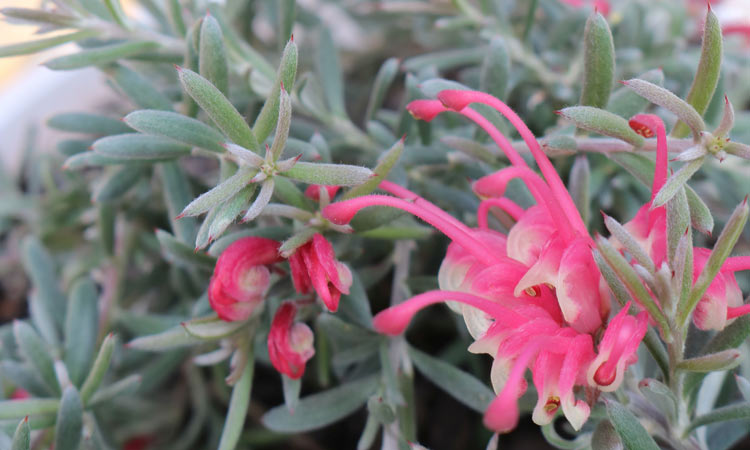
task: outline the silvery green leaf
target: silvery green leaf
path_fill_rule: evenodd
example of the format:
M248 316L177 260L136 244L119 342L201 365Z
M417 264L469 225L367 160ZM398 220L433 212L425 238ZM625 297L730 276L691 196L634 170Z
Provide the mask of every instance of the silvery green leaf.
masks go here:
M701 55L694 79L686 99L687 103L693 106L699 115L704 114L715 92L719 79L721 67L723 41L721 27L718 19L709 6L704 23ZM676 137L685 137L688 133L688 129L685 124L678 122L671 134ZM687 124L695 133L695 128L688 123Z
M744 419L750 419L750 402L742 402L744 403L735 404L718 408L706 414L699 416L692 421L688 427L687 431L691 431L699 427L713 423Z
M140 74L120 64L113 64L103 69L112 79L119 89L123 91L139 108L150 109L172 111L172 102L148 80Z
M87 404L92 395L97 391L108 368L114 351L115 339L114 335L110 333L105 338L102 343L92 366L81 388L80 394L83 404Z
M58 411L60 400L56 398L29 398L20 400L6 400L0 401L0 419L16 419L28 416L51 413L55 413Z
M676 250L680 240L684 235L690 224L690 213L686 194L684 189L680 189L674 197L668 201L666 206L667 232L667 255L669 260L674 260Z
M240 168L236 173L210 190L191 201L181 212L180 216L194 216L202 214L219 205L234 195L245 187L253 178L257 172L256 168Z
M509 82L510 72L510 58L503 38L495 37L490 42L487 51L487 53L482 62L480 70L480 90L491 94L498 98L503 99Z
M223 36L221 28L217 20L208 13L203 17L200 32L199 57L199 74L209 81L221 91L225 96L228 95L228 71L227 58L224 46Z
M228 322L213 316L212 317L198 318L182 323L182 327L192 336L204 340L214 340L223 338L232 335L247 325L248 323L241 321Z
M57 149L62 155L66 156L70 156L87 151L93 143L93 140L85 139L68 139L62 140L57 142Z
M254 369L254 356L251 350L245 350L249 352L240 378L233 388L221 438L218 446L218 450L235 450L238 440L243 429L250 400Z
M618 435L619 435L626 449L653 450L657 450L660 448L643 426L633 414L629 410L619 403L613 400L606 401L607 409L607 414Z
M437 96L440 91L448 89L453 90L471 90L468 86L453 80L449 80L441 78L434 78L422 81L419 85L419 88L424 95L429 98L437 98Z
M389 58L382 64L375 77L365 113L364 122L365 124L374 118L376 112L381 106L387 92L397 75L400 62L397 58Z
M604 224L610 232L641 266L647 269L649 273L654 274L656 270L654 263L651 258L632 235L616 220L610 216L604 215Z
M369 194L373 192L377 187L389 174L391 170L402 154L404 147L404 140L400 139L386 152L382 156L373 171L374 175L362 183L346 192L342 199L347 199Z
M32 365L43 380L45 384L55 392L60 393L60 387L54 367L54 362L47 347L35 330L27 323L16 319L13 324L13 331L16 341L18 347L25 360Z
M678 313L677 320L678 325L684 325L712 282L720 270L723 263L730 254L741 234L748 219L748 208L747 199L744 199L736 208L728 220L724 228L719 236L703 269L695 282L686 302L681 302L678 308Z
M609 420L602 420L596 427L591 437L591 446L592 450L624 450L623 444L619 436Z
M195 244L195 248L199 250L204 248L209 245L212 240L209 232L214 220L219 212L220 208L214 206L208 213L201 224L196 236Z
M21 242L22 261L24 268L37 292L36 296L47 314L54 319L61 329L64 321L64 315L66 300L59 286L55 271L55 264L52 257L39 240L35 237L29 236Z
M738 388L742 394L743 398L747 401L750 401L750 387L750 381L746 378L735 373L735 379L737 383Z
M125 194L139 181L146 172L146 169L140 165L128 165L123 167L115 169L104 179L102 184L96 189L93 195L93 201L98 202L111 202L119 199Z
M654 198L652 204L652 208L662 206L668 202L687 182L702 166L704 162L705 158L700 158L691 161L682 166L679 170L670 176Z
M140 161L146 161L170 159L174 159L190 154L190 147L176 142L171 139L156 136L152 136L140 134L122 134L118 135L110 136L97 140L93 145L93 150L99 154L110 157Z
M369 414L367 419L363 430L358 441L357 445L356 450L367 450L371 448L375 442L381 425L379 421L371 414Z
M194 345L203 342L203 340L189 334L183 326L178 326L157 334L146 336L136 338L128 343L126 347L141 350L162 352L182 347Z
M58 130L72 132L105 136L134 132L131 128L120 120L99 114L77 113L62 113L52 117L47 121L47 125Z
M705 147L701 144L690 147L677 155L673 160L685 162L694 160L702 157L706 155L707 151Z
M142 41L143 42L134 41L112 44L83 50L79 52L55 58L43 64L51 70L71 70L94 65L100 65L110 63L115 61L158 49L160 45L154 42Z
M266 205L270 202L274 189L274 178L270 178L264 181L256 198L250 206L242 219L243 222L247 222L255 219L259 215L261 214Z
M54 448L57 450L78 450L78 446L81 439L83 424L83 405L79 394L74 386L69 386L64 389L57 415L57 419L55 427L55 435Z
M293 414L299 401L299 399L301 388L301 378L293 379L290 378L284 374L281 374L284 402L289 412Z
M701 115L688 103L684 101L668 90L644 80L636 79L632 79L623 83L635 92L653 103L663 107L678 116L692 131L694 140L698 139L701 131L704 131L706 127Z
M184 267L198 267L208 271L212 271L216 263L216 259L202 252L196 252L193 248L177 239L169 233L163 230L157 229L156 236L161 246L162 251L165 258L174 264Z
M648 101L625 86L622 86L613 92L610 98L606 109L611 112L625 118L629 118L645 110L648 105ZM664 83L664 72L660 69L653 69L638 76L638 78L660 86Z
M279 253L282 257L289 258L296 250L298 248L310 241L317 230L313 228L307 227L299 231L283 242L279 249Z
M188 145L202 148L219 153L224 153L223 143L225 139L222 134L213 128L197 120L174 112L155 110L140 110L128 114L124 119L125 123L142 133L170 138Z
M340 117L347 117L344 99L344 84L336 46L335 45L330 31L325 27L321 27L318 37L317 52L317 69L321 81L327 104L333 114Z
M370 416L374 417L382 424L386 425L394 422L396 418L394 410L388 403L386 403L382 397L376 394L370 397L367 402L367 409Z
M208 234L211 241L219 237L241 214L246 208L255 192L257 185L253 184L244 188L238 192L223 204L217 208L217 212L210 225Z
M64 361L70 379L74 385L80 386L89 370L93 357L99 325L98 306L99 297L95 285L89 278L81 277L72 286L66 314L65 329Z
M64 163L62 168L68 170L72 170L91 167L95 167L113 165L122 165L126 164L131 165L142 165L146 162L142 160L137 160L130 158L114 157L97 153L93 151L88 151L76 154L68 158ZM172 159L171 157L167 158L166 157L147 161L147 164Z
M733 106L726 95L724 97L724 109L722 118L720 123L712 134L718 137L723 137L727 135L731 131L734 124L735 119L735 115Z
M265 426L274 431L288 433L297 433L322 428L347 416L362 406L377 388L379 379L375 376L370 376L361 379L343 384L335 388L300 399L294 414L290 414L285 405L277 406L266 413L261 420Z
M275 80L266 101L263 106L253 126L253 131L260 142L264 141L270 134L278 120L279 110L279 97L281 86L288 91L292 91L296 77L298 52L297 47L293 40L289 40L286 45L282 54L280 63Z
M729 142L724 149L727 153L746 159L750 159L750 145L748 145L736 142Z
M737 366L740 362L740 358L741 354L739 350L735 349L729 349L715 353L700 356L683 360L677 365L678 369L693 372L704 372L723 371L731 369Z
M0 9L0 11L4 16L6 21L14 23L43 24L48 24L57 25L64 28L76 28L78 20L77 18L62 12L53 12L45 10L26 8L7 7Z
M266 162L264 158L253 152L238 145L228 142L223 144L227 151L238 158L242 162L252 167L259 168Z
M279 92L279 107L278 120L272 145L270 149L271 161L277 161L281 155L285 147L286 141L288 137L291 123L292 109L291 97L286 90L282 87Z
M487 48L483 46L478 46L471 48L445 50L431 53L427 53L405 59L402 65L403 71L415 73L426 67L432 66L438 71L442 71L456 67L477 64L483 60L487 53Z
M260 154L260 147L257 139L243 117L225 96L211 82L194 72L186 68L179 68L178 73L180 81L186 92L195 100L227 137L237 144L254 151Z
M440 142L448 146L485 163L492 164L496 160L497 156L486 146L473 140L457 136L448 135L440 138ZM377 174L379 174L377 167L373 170Z
M353 186L362 184L374 175L372 171L366 167L340 164L313 163L305 162L297 162L291 169L283 173L284 176L302 181L310 184L327 185Z
M475 411L483 413L495 396L491 389L471 375L447 363L435 358L410 346L407 351L415 366L423 375L457 400Z
M27 416L23 419L21 421L15 431L13 438L11 450L30 450L31 444L30 429Z
M640 381L638 385L641 392L647 399L663 413L668 420L672 421L677 418L678 402L673 392L668 387L658 380L647 378Z
M588 225L590 216L590 189L591 169L586 155L580 155L575 158L569 177L568 189L576 207L580 214L584 224Z
M138 389L142 382L142 375L135 374L124 378L118 381L100 389L94 394L86 405L93 408L106 403L122 395L133 395Z
M580 128L593 132L616 138L627 142L636 147L641 147L644 142L644 138L631 129L627 121L621 117L602 109L588 106L574 106L561 109L558 113L563 117L571 121Z
M596 11L588 17L585 27L583 37L584 63L582 91L580 99L580 105L602 108L606 107L614 80L615 60L615 52L612 34L605 18Z
M84 30L53 37L24 42L22 43L0 46L0 58L5 57L15 56L35 53L70 42L82 40L96 36L98 32L91 30Z

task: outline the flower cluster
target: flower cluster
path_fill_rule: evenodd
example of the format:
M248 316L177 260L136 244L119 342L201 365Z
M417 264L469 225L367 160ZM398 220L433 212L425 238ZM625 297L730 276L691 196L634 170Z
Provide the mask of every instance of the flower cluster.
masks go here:
M266 293L272 283L270 267L284 259L279 253L280 243L274 240L258 237L245 237L234 242L219 256L209 288L209 302L214 311L225 321L247 321L263 302ZM348 293L352 282L351 274L348 268L336 259L332 246L321 234L316 233L310 241L297 249L289 258L293 283L298 293L307 294L314 290L329 311L336 311L341 293ZM303 375L306 361L314 355L312 330L303 323L294 321L298 308L291 300L278 307L273 318L268 340L268 349L272 364L278 371L292 378L299 378Z
M494 359L491 374L492 383L498 395L485 413L485 424L495 431L510 431L518 421L517 401L526 389L525 370L530 367L539 396L532 418L538 424L550 423L559 408L574 428L579 430L590 414L590 404L576 396L576 385L612 392L621 384L626 367L637 360L636 351L647 330L648 316L644 311L632 317L627 304L608 322L610 311L610 295L591 253L593 242L566 188L531 132L516 114L497 98L480 92L447 90L439 93L438 100L417 100L407 107L416 118L428 121L447 110L457 112L475 122L489 134L510 160L512 166L479 179L474 185L474 192L483 199L478 211L478 228L472 229L412 192L388 182L381 183L380 188L394 196L372 195L332 204L324 210L324 215L335 223L347 223L360 209L375 205L393 206L414 214L441 230L452 240L439 273L440 290L424 293L379 313L373 324L378 331L388 334L402 333L415 313L432 303L447 302L461 313L475 342L468 349L474 353L489 353ZM482 103L494 108L510 120L528 146L544 178L532 171L506 138L478 112L470 107L470 103ZM525 210L503 196L508 182L517 178L524 182L538 203ZM487 215L496 207L517 220L506 236L489 228Z

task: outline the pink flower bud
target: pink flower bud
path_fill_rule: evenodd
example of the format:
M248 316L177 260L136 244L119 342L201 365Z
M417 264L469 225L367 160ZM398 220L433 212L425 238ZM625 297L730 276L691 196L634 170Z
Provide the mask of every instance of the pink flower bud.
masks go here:
M300 322L294 323L294 319L297 311L295 304L290 302L284 302L277 310L274 316L268 338L268 351L272 365L280 372L293 379L298 379L304 374L305 364L315 353L313 344L314 340L313 331L305 324Z
M414 100L407 105L406 108L415 119L429 122L442 112L446 111L446 109L440 101L436 100Z
M296 250L289 259L293 282L298 293L309 293L311 289L315 290L330 312L337 311L341 294L348 294L352 281L352 276L348 267L336 259L332 245L321 234L316 233L311 240Z
M333 199L333 198L341 187L339 186L327 186L315 185L311 185L305 190L304 195L307 197L315 201L320 201L320 188L322 187L327 190L329 199Z
M257 237L244 237L231 244L220 256L215 267L209 286L209 302L212 308L223 321L237 321L246 320L263 300L266 291L270 284L270 273L267 266L283 259L278 254L279 242L269 239Z

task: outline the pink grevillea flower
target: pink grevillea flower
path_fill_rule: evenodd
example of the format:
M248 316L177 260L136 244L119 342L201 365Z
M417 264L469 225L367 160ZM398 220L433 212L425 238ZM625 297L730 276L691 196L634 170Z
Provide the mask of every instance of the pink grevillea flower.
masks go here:
M729 262L719 272L710 285L693 312L693 321L697 327L703 330L722 330L730 319L748 312L743 307L743 296ZM700 248L693 248L693 272L694 282L699 277L711 253L710 249Z
M280 372L293 379L301 378L305 370L305 364L316 353L313 346L314 336L310 328L304 323L294 321L297 309L293 302L285 302L280 305L275 314L271 326L268 338L268 351L272 365Z
M637 361L637 349L647 331L648 321L648 315L644 310L636 316L629 315L630 302L628 302L616 316L610 321L598 347L598 354L588 368L587 377L589 385L598 387L601 391L610 392L616 390L621 383L627 366Z
M282 260L278 253L280 243L274 240L258 237L245 237L233 242L218 258L209 286L208 292L210 305L222 320L229 321L237 321L246 320L263 300L270 283L270 273L267 266Z
M352 281L352 276L348 267L336 259L332 245L321 234L316 233L311 240L299 248L289 257L289 261L294 285L297 292L305 294L315 290L329 311L333 312L337 310L341 294L348 294Z

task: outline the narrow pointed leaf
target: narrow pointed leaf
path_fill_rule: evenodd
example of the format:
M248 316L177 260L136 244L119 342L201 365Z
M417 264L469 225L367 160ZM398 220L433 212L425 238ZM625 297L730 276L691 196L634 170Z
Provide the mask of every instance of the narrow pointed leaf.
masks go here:
M285 405L281 405L272 409L263 416L261 420L265 426L274 431L288 433L295 433L313 430L324 427L347 416L364 405L377 388L378 384L378 377L371 376L343 384L335 388L300 399L294 414L290 414Z
M694 139L698 139L701 131L705 130L705 124L700 114L688 103L684 101L668 90L644 80L636 79L632 79L625 82L626 86L635 92L653 103L663 107L676 115L680 119L685 122L692 132Z
M605 225L610 232L633 257L637 262L648 270L651 274L655 273L656 269L652 260L645 250L641 247L633 236L617 221L613 218L605 215L604 220Z
M60 393L60 388L54 367L54 362L45 344L33 328L28 324L17 319L13 324L13 330L17 345L20 351L28 363L32 365L48 387L54 391Z
M491 389L471 375L447 363L435 358L410 346L407 351L415 366L423 375L461 403L478 412L483 413L495 396Z
M211 223L208 233L212 241L221 236L224 232L242 213L247 207L257 187L255 184L246 187L238 192L218 208L217 212Z
M615 54L612 34L605 18L599 13L595 11L587 20L583 37L584 59L583 84L580 101L580 105L602 108L606 107L612 88L614 80L615 60Z
M55 58L43 64L51 70L71 70L94 65L100 65L110 63L115 61L158 49L159 45L154 42L125 42L87 49L76 53Z
M285 89L280 89L279 94L279 107L278 120L274 137L270 152L272 157L272 161L277 161L283 152L289 133L291 123L292 109L291 97Z
M388 58L383 64L376 75L370 95L367 106L363 123L367 123L374 118L377 111L382 105L383 101L388 90L397 76L400 62L397 58Z
M222 144L225 139L222 134L213 128L195 119L173 112L154 110L140 110L127 115L124 120L129 126L141 132L146 134L170 138L188 145L202 148L222 154L225 150Z
M168 217L169 217L173 232L178 239L185 243L193 243L197 232L197 225L195 220L191 218L175 219L179 212L183 210L193 196L186 174L176 162L167 162L160 165L164 199L166 204Z
M225 95L228 95L228 67L222 32L219 24L215 18L209 14L203 17L200 32L199 59L199 69L200 75L209 81Z
M33 24L52 24L67 28L74 28L78 21L76 17L59 12L52 12L45 10L25 8L8 7L0 9L0 13L14 22L21 22Z
M55 115L47 121L47 125L53 128L64 131L89 134L104 136L126 133L131 133L134 131L128 125L117 119L104 116L100 114L76 113L64 113Z
M242 168L233 175L215 187L196 198L183 209L181 214L185 216L193 216L202 214L219 205L244 188L256 174L257 170L253 168Z
M284 402L290 413L294 413L295 410L299 402L299 398L301 389L301 378L292 379L281 373Z
M561 116L571 121L580 128L593 132L616 138L627 142L636 147L641 147L644 142L644 138L631 129L626 119L604 110L598 108L587 106L574 106L565 108L559 111Z
M343 200L369 194L373 192L382 181L387 178L395 164L398 160L403 152L404 146L404 140L398 140L381 158L373 171L374 175L359 185L354 187L345 193Z
M654 198L652 204L652 208L662 206L668 202L702 166L705 158L701 158L687 163L671 176L668 179Z
M96 202L111 202L119 199L139 181L146 172L145 168L139 165L129 165L117 169L104 179L104 183L96 189L92 199Z
M63 393L57 415L57 419L55 427L55 435L54 448L57 450L77 450L81 439L83 424L83 406L78 391L72 386L68 386Z
M187 30L184 19L182 13L183 8L179 0L168 0L167 2L166 11L169 19L169 23L171 24L175 31L179 36L185 36Z
M255 361L251 349L247 358L247 362L242 373L242 375L238 382L234 385L225 422L220 441L218 446L218 450L234 450L243 430L247 412L250 403L250 399Z
M70 42L86 39L95 36L98 32L91 30L84 30L57 36L49 38L41 39L15 44L0 46L0 58L5 57L22 55L35 53Z
M115 341L114 335L110 333L106 336L101 345L99 351L89 372L81 388L80 394L83 404L87 404L92 395L96 392L100 385L109 366L114 349Z
M348 117L346 111L344 100L344 84L337 50L330 32L327 28L322 27L318 36L317 55L317 68L325 95L328 106L333 114L340 117Z
M607 414L611 422L627 450L658 450L659 447L637 418L621 404L612 400L606 401L607 409Z
M62 167L67 170L74 170L91 167L96 167L116 165L143 165L156 162L162 162L173 158L161 158L149 160L138 160L130 158L115 157L101 154L93 151L87 151L69 157L65 162Z
M135 103L140 108L161 110L168 111L172 111L172 102L148 80L138 73L122 65L116 64L103 69L110 76L119 89Z
M714 136L721 137L726 136L731 131L734 124L735 118L735 114L733 106L725 94L724 101L724 109L721 121L713 133Z
M66 299L59 286L55 271L55 264L52 257L37 238L31 236L24 239L21 245L22 257L22 261L24 268L37 292L36 296L47 314L54 319L56 323L61 329L64 322Z
M241 221L245 222L253 220L259 215L260 215L265 207L270 201L273 194L275 182L274 178L269 178L263 182L261 189L256 198L248 209Z
M746 378L742 376L735 374L735 378L737 383L738 388L742 394L743 398L747 401L750 401L750 381Z
M622 442L617 432L609 420L602 420L595 428L591 437L591 450L622 450L624 447Z
M11 450L30 450L31 442L29 422L26 416L19 424L14 434L12 444Z
M625 86L622 86L613 92L609 99L607 110L624 118L629 118L645 110L650 102ZM664 74L662 70L658 69L654 69L639 75L638 78L659 86L663 84L664 78Z
M639 382L639 388L642 394L655 406L670 420L674 420L677 418L678 402L673 392L664 384L657 380L648 378Z
M736 349L730 349L719 352L688 359L682 361L677 365L677 369L694 372L701 372L724 371L736 367L740 362L741 352Z
M311 163L307 162L297 162L295 166L283 173L284 176L302 181L310 184L327 185L352 186L358 185L363 183L373 176L373 172L366 167L340 164Z
M131 395L137 392L142 382L142 375L134 374L102 388L97 391L86 405L92 408L106 403L120 396L127 395Z
M685 191L685 189L680 189L676 195L667 202L667 255L669 261L674 261L676 251L681 238L685 235L685 230L690 226L690 212Z
M510 76L510 67L511 63L507 47L503 38L494 38L490 41L486 55L480 67L480 90L487 92L502 100L505 96Z
M190 147L176 142L171 139L161 137L138 134L125 134L121 135L110 136L97 140L93 145L93 150L97 153L106 156L141 161L170 159L174 159L190 154Z
M726 152L739 157L746 159L750 159L750 145L740 143L736 142L730 142L726 145L725 150Z
M686 431L691 431L699 427L719 422L724 422L736 420L745 420L750 419L750 402L742 403L718 408L706 414L699 416L691 423Z
M228 337L247 325L247 323L242 321L229 322L213 317L193 319L181 324L190 335L205 340L213 340Z
M26 416L38 415L50 413L56 413L59 407L60 400L56 398L31 398L20 400L6 400L0 401L0 420L9 419L15 419L22 418Z
M178 326L157 334L136 338L128 343L126 347L142 350L162 352L186 346L191 346L204 341L189 334L182 326Z
M279 113L279 97L280 89L282 84L287 91L293 91L297 68L298 49L293 40L287 42L282 55L281 60L274 83L268 97L261 110L253 126L253 131L260 142L263 142L270 134L277 122Z
M580 214L584 224L588 224L590 217L590 189L591 169L586 155L579 155L575 160L571 169L568 184L568 189L576 207Z
M94 284L89 278L81 278L74 283L72 287L66 315L65 332L64 360L70 379L74 385L80 386L89 370L92 360L98 332L98 295Z
M178 72L180 81L185 90L201 107L221 130L235 143L260 154L260 147L257 139L243 117L225 96L207 80L198 74L186 68L179 68Z
M701 273L695 282L686 302L681 302L678 309L677 324L681 326L685 324L698 303L705 293L709 286L716 276L725 260L730 254L743 230L748 219L748 207L747 200L743 200L734 211L728 220L724 228L719 236Z
M706 111L717 86L721 69L722 49L722 35L721 26L718 19L709 6L705 20L704 25L701 55L694 79L686 99L687 103L693 106L698 113L703 115ZM689 131L688 126L683 123L677 123L671 134L676 137L686 137Z
M198 267L208 271L212 271L216 263L216 259L202 252L197 252L190 246L180 241L169 233L163 230L156 230L156 236L161 246L164 257L172 263L185 267Z

